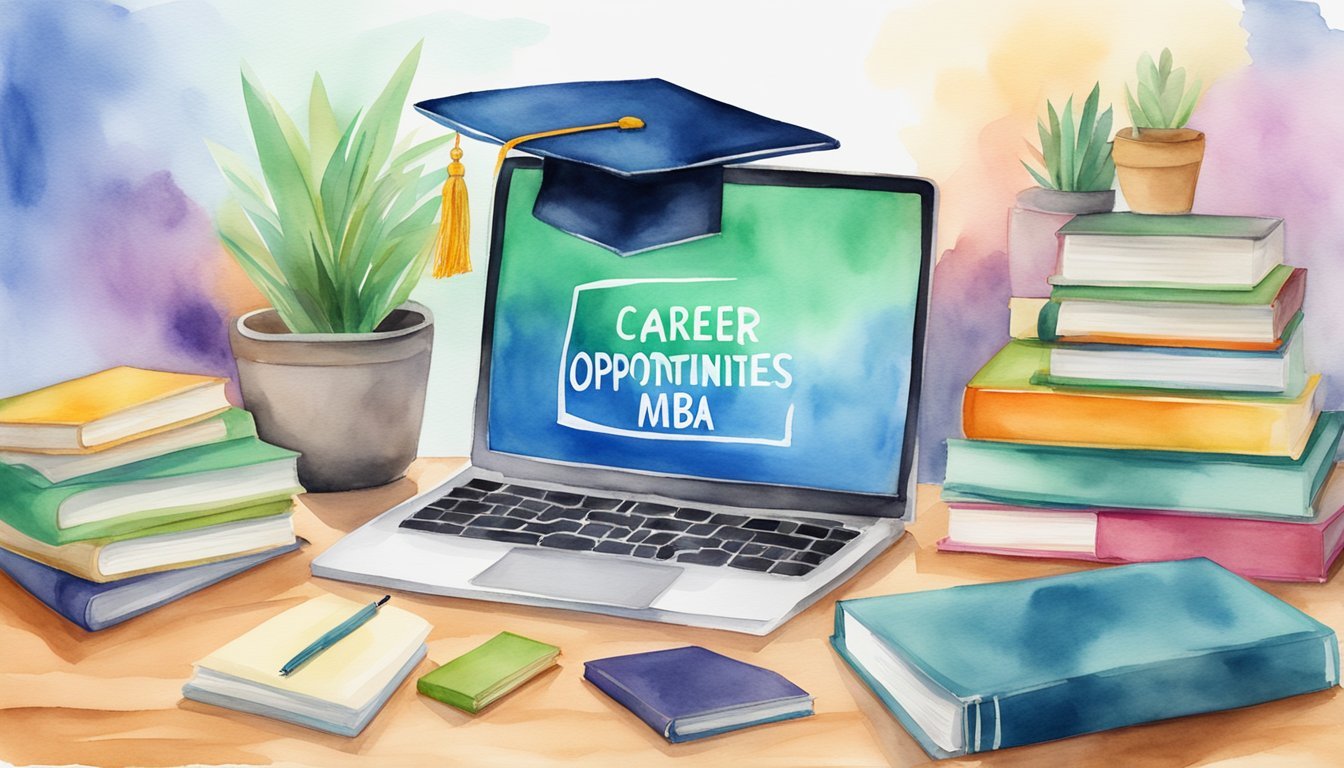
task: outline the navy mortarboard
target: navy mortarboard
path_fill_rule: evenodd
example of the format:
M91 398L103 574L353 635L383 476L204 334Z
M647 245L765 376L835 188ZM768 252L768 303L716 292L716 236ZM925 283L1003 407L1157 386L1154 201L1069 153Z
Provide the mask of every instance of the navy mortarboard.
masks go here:
M470 138L502 145L495 173L512 147L543 158L543 179L533 212L539 220L625 256L719 233L724 164L839 147L837 140L818 132L749 112L659 79L562 83L467 93L416 103L420 112ZM465 189L462 185L461 148L454 147L444 199L444 228L435 275L469 270L466 254Z

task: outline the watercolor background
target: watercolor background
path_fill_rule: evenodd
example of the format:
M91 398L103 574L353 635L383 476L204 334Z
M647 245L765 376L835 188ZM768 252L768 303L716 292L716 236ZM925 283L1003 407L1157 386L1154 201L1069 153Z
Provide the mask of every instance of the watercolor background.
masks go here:
M224 326L229 316L263 303L215 241L210 217L225 189L202 143L207 137L240 151L250 148L237 79L242 60L299 114L313 70L321 70L340 112L368 100L415 40L427 41L412 99L487 88L564 80L660 76L733 103L838 136L842 149L788 161L797 166L923 175L941 187L939 242L921 426L921 479L937 481L944 467L943 439L958 432L961 386L1007 337L1006 216L1015 192L1031 183L1018 161L1046 97L1059 100L1101 81L1104 100L1119 100L1138 54L1167 46L1208 87L1191 123L1210 136L1195 211L1283 216L1288 222L1288 261L1311 269L1307 323L1315 364L1336 381L1344 377L1344 346L1334 340L1344 318L1344 303L1329 298L1344 289L1344 93L1344 5L1278 0L1131 0L1121 3L1044 0L797 3L765 2L652 4L508 2L210 2L0 1L0 397L120 363L233 375ZM484 277L481 270L448 282L425 281L414 297L433 308L439 325L422 454L457 455L468 453ZM475 219L486 221L491 148L467 146ZM408 110L402 129L436 130ZM479 262L485 252L486 227L477 226L473 246ZM1334 385L1327 405L1344 406L1344 388Z

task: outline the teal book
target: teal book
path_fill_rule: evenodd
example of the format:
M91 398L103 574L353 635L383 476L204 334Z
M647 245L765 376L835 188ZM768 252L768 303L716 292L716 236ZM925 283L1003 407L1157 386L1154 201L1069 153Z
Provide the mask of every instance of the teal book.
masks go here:
M0 521L35 540L50 545L120 535L150 527L238 508L288 500L293 494L303 492L296 475L297 453L248 437L184 450L58 483L51 483L35 471L22 465L0 466Z
M1330 688L1339 684L1339 649L1335 631L1210 561L1203 558L1124 566L1035 579L839 601L831 644L924 750L938 759L1020 746L1149 722L1252 705Z
M1204 289L1249 291L1283 262L1284 223L1278 218L1201 215L1166 216L1118 212L1077 216L1059 229L1060 249L1057 274L1049 279L1052 284Z
M1344 412L1325 412L1321 414L1299 458L1173 451L1081 448L980 440L949 439L943 498L950 501L980 501L1037 506L1075 506L1179 511L1228 517L1310 520L1314 515L1313 502L1328 475L1344 428Z

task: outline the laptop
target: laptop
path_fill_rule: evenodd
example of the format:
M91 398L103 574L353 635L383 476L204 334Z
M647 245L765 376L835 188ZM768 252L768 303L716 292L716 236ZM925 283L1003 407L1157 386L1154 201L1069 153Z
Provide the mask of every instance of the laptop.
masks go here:
M541 161L513 156L504 163L496 187L471 466L355 530L313 561L316 576L422 593L563 609L757 634L770 632L851 577L899 538L913 514L915 441L934 226L935 190L925 179L742 166L724 168L722 229L713 236L624 257L555 229L531 215L541 186Z

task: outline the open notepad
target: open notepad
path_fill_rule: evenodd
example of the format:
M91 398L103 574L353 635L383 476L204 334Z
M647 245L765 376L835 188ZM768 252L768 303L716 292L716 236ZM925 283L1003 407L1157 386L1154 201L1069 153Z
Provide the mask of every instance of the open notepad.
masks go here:
M364 604L327 594L297 606L269 620L196 663L194 677L184 686L183 695L189 699L283 720L319 730L350 736L359 734L426 653L425 641L430 628L426 620L393 606L384 606L371 620L285 678L278 673L282 666L312 641L358 611Z

